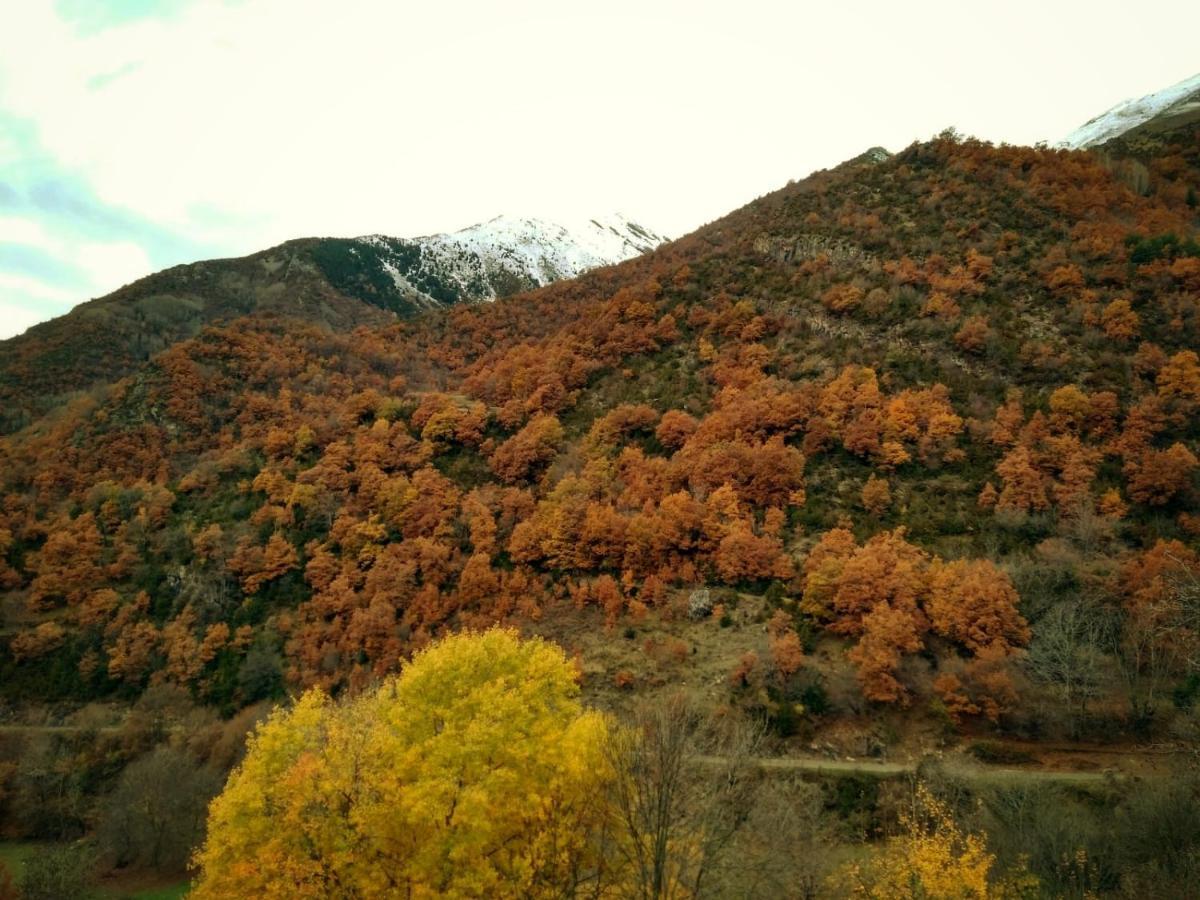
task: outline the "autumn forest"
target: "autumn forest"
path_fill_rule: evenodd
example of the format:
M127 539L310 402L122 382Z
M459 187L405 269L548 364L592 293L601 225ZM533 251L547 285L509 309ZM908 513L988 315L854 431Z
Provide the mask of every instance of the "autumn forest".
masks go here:
M0 438L0 819L4 838L86 850L91 871L194 872L197 896L1185 897L1200 867L1200 355L1200 129L1081 151L993 145L948 132L884 158L865 156L791 184L651 253L530 292L380 324L314 322L275 311L217 321L153 354L124 377L57 384L61 348L27 343L2 358L5 397L33 410ZM423 785L494 762L492 741L522 778L492 792L552 784L537 812L515 810L494 867L474 867L467 824L457 845L426 833ZM509 732L464 731L483 757L457 758L416 724L438 696L454 716L513 704ZM354 758L406 799L391 812L361 782L345 789L362 811L309 821L316 791L333 791ZM647 793L661 796L668 771L690 798L668 822L639 820ZM148 821L136 798L168 783L177 802ZM311 830L313 845L262 843L282 821ZM269 785L281 818L256 824L254 783ZM68 873L83 865L75 849L25 867ZM257 883L246 863L266 855L288 883ZM498 680L528 694L489 696ZM461 817L490 818L464 797Z

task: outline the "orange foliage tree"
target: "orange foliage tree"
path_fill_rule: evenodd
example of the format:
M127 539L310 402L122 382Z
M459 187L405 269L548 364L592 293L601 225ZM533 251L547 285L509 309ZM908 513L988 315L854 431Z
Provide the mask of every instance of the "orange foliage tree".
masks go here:
M903 528L876 535L860 546L848 530L837 528L825 533L805 561L802 609L824 622L830 631L860 638L850 654L866 698L882 702L901 702L908 695L896 676L902 657L924 647L924 635L930 630L978 656L983 650L1007 656L1028 641L1031 633L1017 608L1018 598L1008 577L987 560L943 562L906 542Z
M523 428L497 448L490 458L491 469L503 480L510 483L528 478L534 469L553 458L563 438L563 429L555 416L547 414L537 414Z

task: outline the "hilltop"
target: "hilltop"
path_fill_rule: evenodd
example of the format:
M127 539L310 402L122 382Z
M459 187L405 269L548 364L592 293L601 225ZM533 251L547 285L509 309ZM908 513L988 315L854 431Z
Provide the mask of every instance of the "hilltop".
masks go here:
M610 216L567 227L540 219L500 217L456 232L409 239L378 235L359 238L312 238L296 240L241 258L210 260L176 266L142 279L0 343L0 434L22 426L77 392L117 380L174 343L197 333L203 326L249 314L283 315L337 332L378 325L448 305L492 300L626 259L663 243L664 238L620 216Z

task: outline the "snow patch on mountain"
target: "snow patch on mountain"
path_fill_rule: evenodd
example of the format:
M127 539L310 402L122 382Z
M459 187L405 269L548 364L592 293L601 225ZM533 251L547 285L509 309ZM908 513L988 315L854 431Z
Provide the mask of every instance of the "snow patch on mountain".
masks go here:
M1162 90L1137 99L1126 100L1087 122L1067 136L1059 145L1072 149L1081 149L1109 141L1167 112L1175 112L1171 108L1181 104L1200 104L1200 73Z
M653 250L667 239L620 214L563 224L537 218L500 216L458 231L407 239L373 235L356 239L388 276L407 301L425 308L449 303L488 300L573 277L593 268L611 265Z
M613 264L649 251L666 240L619 215L601 219L593 219L568 226L535 218L513 218L502 216L451 234L437 235L424 239L430 246L460 249L501 264L514 264L540 284L577 275L589 269Z

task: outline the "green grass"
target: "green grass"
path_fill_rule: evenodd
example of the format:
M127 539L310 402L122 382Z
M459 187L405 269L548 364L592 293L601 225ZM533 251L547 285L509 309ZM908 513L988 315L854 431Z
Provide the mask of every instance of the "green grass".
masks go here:
M0 841L0 861L8 870L14 882L18 882L23 872L26 859L45 845L32 842L16 842Z

